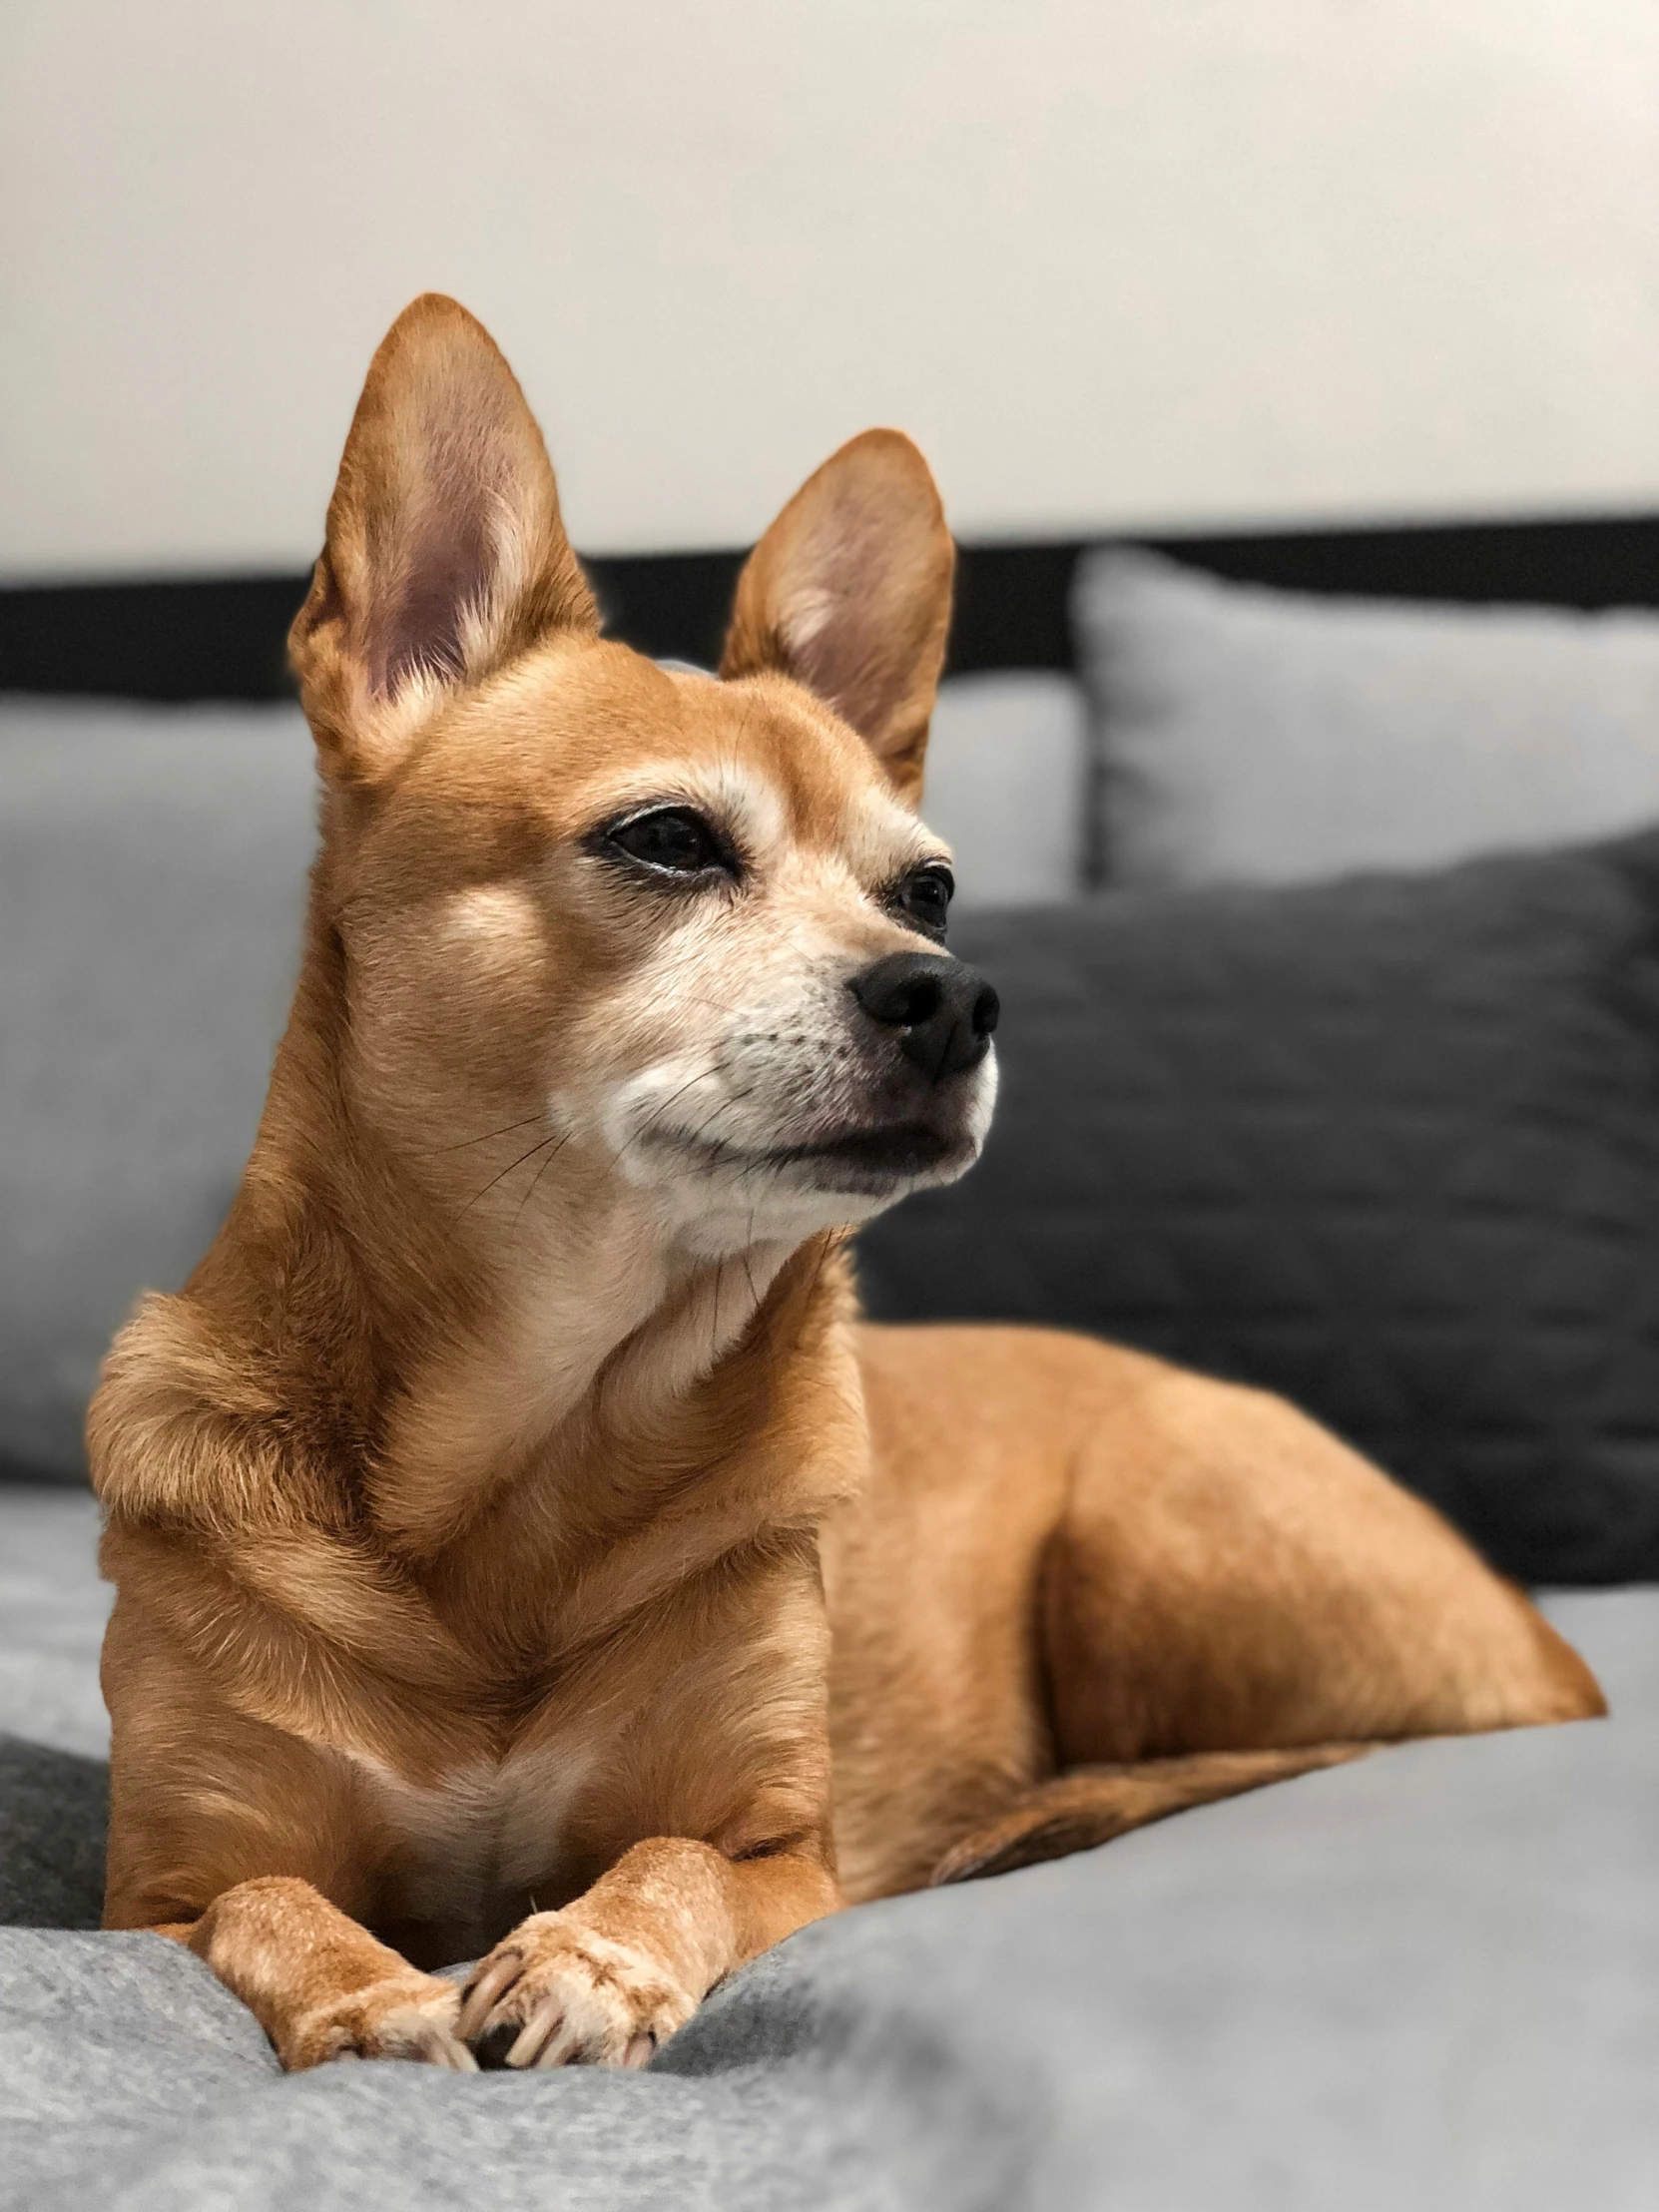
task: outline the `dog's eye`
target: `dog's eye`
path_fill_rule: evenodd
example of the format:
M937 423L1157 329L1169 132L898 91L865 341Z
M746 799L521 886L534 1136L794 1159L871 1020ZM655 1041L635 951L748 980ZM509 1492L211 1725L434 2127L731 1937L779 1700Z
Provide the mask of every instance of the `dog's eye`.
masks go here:
M730 851L705 820L687 808L662 808L624 822L609 831L607 841L633 860L666 873L688 876L719 868L731 871Z
M905 914L917 927L930 934L943 935L954 883L950 870L938 862L914 870L900 881L896 889L896 902Z

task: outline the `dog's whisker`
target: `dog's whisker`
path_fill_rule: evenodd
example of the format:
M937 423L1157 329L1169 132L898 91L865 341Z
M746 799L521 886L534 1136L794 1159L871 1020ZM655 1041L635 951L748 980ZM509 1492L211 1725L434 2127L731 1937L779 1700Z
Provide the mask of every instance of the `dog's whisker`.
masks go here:
M750 1262L750 1252L753 1247L757 1207L751 1206L745 1245L740 1255L754 1309L758 1311L761 1303L760 1294L756 1286Z
M457 1223L499 1183L508 1175L550 1144L559 1144L564 1141L562 1137L550 1134L521 1154L500 1171L462 1207L453 1220Z
M546 1118L543 1114L537 1113L514 1123L455 1144L423 1149L417 1153L416 1157L430 1158L462 1150L512 1134L540 1123Z
M755 1094L761 1085L757 1084L731 1094L717 1102L709 1114L700 1122L695 1130L686 1134L685 1141L694 1147L702 1143L708 1129L728 1107L740 1104Z
M642 1141L658 1126L664 1116L678 1101L699 1084L722 1072L725 1064L724 1051L706 1067L697 1072L659 1104L645 1122L630 1136L617 1155L619 1161L633 1145Z
M817 1240L818 1251L812 1277L803 1303L796 1335L796 1349L800 1346L802 1336L811 1317L813 1306L833 1239L833 1232L821 1232Z
M574 1133L566 1131L541 1163L524 1196L520 1201L514 1217L512 1228L515 1236L527 1206L534 1195L548 1169L557 1158Z

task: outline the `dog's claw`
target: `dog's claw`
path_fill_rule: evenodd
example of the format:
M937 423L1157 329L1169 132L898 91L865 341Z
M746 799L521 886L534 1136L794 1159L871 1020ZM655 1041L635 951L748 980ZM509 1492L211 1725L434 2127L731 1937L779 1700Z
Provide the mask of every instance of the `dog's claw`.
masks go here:
M476 2071L476 2061L452 2029L458 1996L451 1983L409 1970L350 1992L300 2019L278 2049L284 2068L297 2071L319 2063L366 2059L397 2060L432 2065L459 2072Z
M437 2065L461 2073L479 2071L477 2062L468 2046L445 2029L434 2026L430 2034L422 2039L419 2055L424 2062Z
M547 1997L532 2012L506 2056L507 2066L521 2068L535 2065L562 2018L564 2009L562 1999L555 1993Z
M566 2022L560 2025L552 2037L544 2046L534 2062L538 2069L550 2069L578 2061L583 2055L578 2035L575 2029Z
M456 2033L464 2041L470 2043L478 2036L497 2000L518 1976L522 1969L522 1957L516 1952L504 1952L487 1961L465 1990L461 2009L456 2024Z
M696 2009L696 1993L681 1987L649 1952L587 1931L560 1913L537 1914L519 1926L503 1948L483 1960L462 1993L456 2026L484 2068L547 2069L573 2064L645 2065L659 2046Z

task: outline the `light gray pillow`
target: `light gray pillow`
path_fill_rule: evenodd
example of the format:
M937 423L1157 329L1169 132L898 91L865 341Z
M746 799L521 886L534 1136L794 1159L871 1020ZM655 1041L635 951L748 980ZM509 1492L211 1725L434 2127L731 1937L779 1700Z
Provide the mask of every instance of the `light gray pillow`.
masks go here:
M1074 587L1073 620L1095 725L1106 872L1113 881L1163 887L1216 881L1295 882L1356 868L1433 866L1488 849L1539 846L1620 831L1659 818L1659 616L1641 611L1587 614L1532 607L1472 607L1315 597L1223 582L1145 552L1106 548L1084 557Z
M69 1479L83 1476L83 1410L109 1338L142 1288L177 1288L212 1239L247 1160L296 969L306 868L315 842L312 748L297 707L152 709L101 702L0 703L0 1469Z
M1082 689L1067 676L1035 671L1001 671L948 678L939 691L929 738L922 811L925 821L953 849L957 887L955 909L1063 902L1080 889L1086 820L1087 709Z

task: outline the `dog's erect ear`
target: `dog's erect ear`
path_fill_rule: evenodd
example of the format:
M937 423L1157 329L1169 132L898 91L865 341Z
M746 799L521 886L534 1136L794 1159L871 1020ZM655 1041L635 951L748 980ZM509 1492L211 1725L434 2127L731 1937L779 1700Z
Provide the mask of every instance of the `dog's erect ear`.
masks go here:
M909 439L894 430L873 429L845 444L800 489L760 541L742 573L720 670L724 678L778 670L815 692L864 737L902 799L919 802L926 738L947 638L954 553L935 485L924 460Z
M290 632L289 649L326 773L342 782L367 782L393 765L409 737L448 689L480 679L555 629L595 633L598 613L562 527L555 480L538 427L507 363L483 327L453 300L427 293L402 311L374 355L349 431L310 592Z

